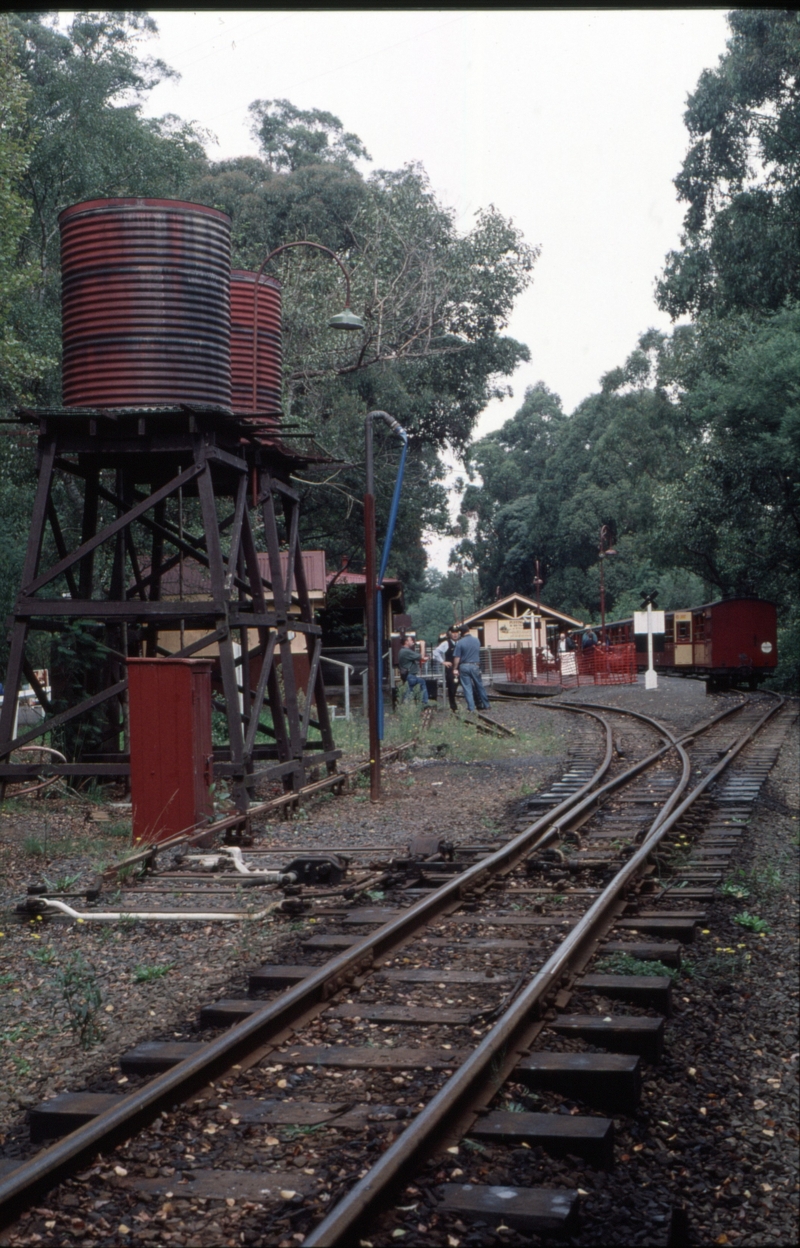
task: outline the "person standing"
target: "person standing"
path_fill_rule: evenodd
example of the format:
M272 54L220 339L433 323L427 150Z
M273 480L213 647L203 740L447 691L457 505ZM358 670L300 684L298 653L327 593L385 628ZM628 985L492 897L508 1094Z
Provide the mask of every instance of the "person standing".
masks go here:
M584 631L581 642L581 647L583 652L590 651L594 649L598 644L598 639L596 634L593 629L590 627Z
M426 680L419 675L420 654L416 649L414 639L408 635L403 641L398 657L398 663L401 679L406 686L402 701L406 702L413 694L414 688L420 686L422 695L422 704L426 705L429 699Z
M455 626L451 626L447 631L445 639L433 652L434 657L443 664L446 689L450 708L453 713L457 712L456 696L457 686L457 680L454 669L454 650L458 637L458 631Z
M467 625L461 625L460 637L454 648L454 671L460 678L464 695L469 711L474 712L477 704L479 709L488 709L489 701L482 683L480 671L480 645L478 639L472 636Z

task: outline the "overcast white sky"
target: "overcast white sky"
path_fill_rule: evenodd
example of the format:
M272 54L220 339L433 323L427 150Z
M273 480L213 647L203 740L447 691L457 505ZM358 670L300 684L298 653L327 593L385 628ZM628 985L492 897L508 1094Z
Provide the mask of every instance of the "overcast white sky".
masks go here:
M208 154L218 159L257 151L247 125L247 107L255 98L287 98L299 107L329 110L364 141L376 168L398 168L410 161L421 161L441 202L455 209L459 229L469 230L477 210L491 203L512 219L531 243L542 247L532 286L519 301L507 331L530 346L531 360L513 376L514 398L492 404L479 421L478 433L486 433L514 414L527 386L541 379L561 396L567 411L597 388L600 375L624 361L643 329L670 324L654 305L653 287L667 251L678 242L682 213L672 183L688 146L682 111L702 69L715 66L726 40L725 9L662 11L443 11L235 12L152 10L161 31L146 47L181 73L181 81L157 86L146 109L151 116L172 112L207 127L217 137Z

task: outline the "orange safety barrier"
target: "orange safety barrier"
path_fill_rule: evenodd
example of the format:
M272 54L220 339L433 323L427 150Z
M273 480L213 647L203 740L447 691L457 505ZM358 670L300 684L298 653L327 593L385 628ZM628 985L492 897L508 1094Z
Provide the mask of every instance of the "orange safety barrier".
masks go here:
M532 651L528 649L502 656L508 682L519 683L550 683L561 684L561 662L547 650L541 647L537 649L536 672L534 676Z
M537 674L533 675L532 652L528 650L502 655L508 682L520 684L558 683L571 686L584 684L607 685L636 683L637 675L635 645L630 642L618 645L606 647L600 645L583 651L579 650L559 655L558 660L537 651Z
M532 674L532 659L530 651L520 651L520 652L504 655L503 661L508 681L515 683L526 683L528 674Z
M635 644L631 643L625 643L607 647L599 645L580 653L578 664L579 676L591 677L595 685L612 685L636 683L637 674Z

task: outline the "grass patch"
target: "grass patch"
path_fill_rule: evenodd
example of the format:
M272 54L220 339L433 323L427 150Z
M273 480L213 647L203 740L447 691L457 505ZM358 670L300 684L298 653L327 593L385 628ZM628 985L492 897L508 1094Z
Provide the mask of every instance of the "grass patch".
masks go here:
M400 704L394 713L386 711L383 748L386 752L404 741L415 738L414 754L420 758L433 758L456 762L489 761L555 753L561 748L561 743L551 726L545 724L532 731L517 730L514 738L499 738L483 735L459 716L444 710L433 710L423 718L417 704ZM336 719L333 724L335 742L347 758L362 757L368 750L368 731L366 719L357 714L349 721Z
M48 944L29 950L29 954L39 965L51 965L55 960L56 956L55 951L52 946Z
M140 965L135 968L133 977L135 983L147 983L162 979L174 968L175 963L149 966Z
M67 961L62 970L57 973L57 980L61 989L63 1001L67 1011L69 1024L83 1049L88 1049L102 1038L102 1029L100 1023L100 1012L103 1000L95 968L85 960L80 953L74 953Z
M720 891L723 896L737 900L745 900L749 898L750 894L750 889L744 884L738 881L730 880L723 883Z
M317 1134L327 1126L327 1122L305 1126L291 1125L285 1127L281 1133L283 1139L288 1142Z
M3 814L9 815L28 814L30 809L24 799L12 797L6 797L0 805Z
M701 959L684 961L683 974L697 981L717 980L733 983L739 982L752 957L747 951L728 947L717 946L713 952Z
M680 969L668 967L659 960L640 960L631 955L621 953L615 953L599 960L596 964L597 973L636 976L668 976L674 983L679 980L681 973Z
M99 835L104 838L115 839L132 838L132 823L129 821L118 821L109 823L105 825L101 824L98 828Z
M62 876L53 881L46 876L43 877L44 883L49 892L66 892L80 879L82 872L78 871L76 874Z
M783 885L782 875L778 865L768 864L762 867L753 868L750 874L756 892L764 896L768 896L780 890Z
M124 861L117 866L117 878L120 883L124 883L141 878L145 872L145 865L142 861L126 863Z
M724 895L737 899L745 900L749 898L760 899L771 898L785 888L784 872L790 864L791 855L786 854L774 861L752 866L748 869L739 868L728 881L724 883L721 890Z

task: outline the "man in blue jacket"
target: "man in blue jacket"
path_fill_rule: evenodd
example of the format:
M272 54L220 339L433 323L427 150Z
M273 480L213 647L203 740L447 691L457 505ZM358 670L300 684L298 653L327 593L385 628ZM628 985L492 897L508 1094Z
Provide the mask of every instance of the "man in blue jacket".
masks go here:
M480 671L480 645L478 640L470 634L469 627L462 624L460 631L460 638L454 649L454 670L460 678L464 695L469 711L475 712L477 702L479 709L488 709L489 701L482 683Z

